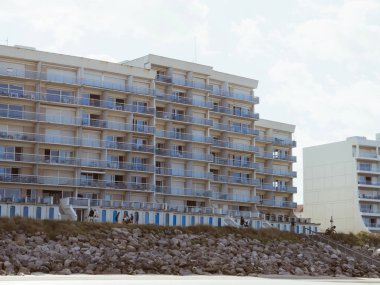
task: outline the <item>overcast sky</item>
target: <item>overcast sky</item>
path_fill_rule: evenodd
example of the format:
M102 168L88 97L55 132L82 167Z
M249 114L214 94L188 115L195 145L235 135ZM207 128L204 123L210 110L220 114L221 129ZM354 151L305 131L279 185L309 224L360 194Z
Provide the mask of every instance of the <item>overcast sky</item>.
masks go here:
M40 50L94 58L117 62L135 58L150 53L211 65L214 69L259 80L259 86L255 94L261 98L257 110L262 118L295 124L298 162L295 167L298 173L296 202L302 202L302 147L341 140L356 135L374 139L376 132L380 132L380 1L363 0L357 1L281 1L237 1L218 0L212 1L181 0L131 1L127 0L63 1L40 0L22 1L0 0L1 9L0 26L0 44L33 46Z

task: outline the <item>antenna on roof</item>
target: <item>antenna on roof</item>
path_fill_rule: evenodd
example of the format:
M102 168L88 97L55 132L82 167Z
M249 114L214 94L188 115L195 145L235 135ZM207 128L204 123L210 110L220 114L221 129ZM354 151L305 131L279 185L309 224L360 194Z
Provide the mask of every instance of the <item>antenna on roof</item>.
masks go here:
M195 35L194 40L194 62L197 62L197 39Z

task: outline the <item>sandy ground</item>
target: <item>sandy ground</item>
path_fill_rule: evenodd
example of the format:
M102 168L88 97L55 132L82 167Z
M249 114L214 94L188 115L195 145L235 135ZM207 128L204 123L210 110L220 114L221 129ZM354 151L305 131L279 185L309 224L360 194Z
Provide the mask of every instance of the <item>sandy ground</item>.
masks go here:
M341 284L380 284L380 279L356 278L331 278L297 277L293 276L289 277L275 276L243 277L219 276L201 276L197 275L185 276L151 275L71 275L67 276L57 275L31 275L27 276L0 276L0 284L15 285L19 284L38 285L58 284L81 285L117 285L152 284L154 279L154 285L172 285L176 284L197 285L205 284L210 285L216 284L221 285L233 284L244 285L292 285L300 285L307 284L311 285L334 284L340 285Z

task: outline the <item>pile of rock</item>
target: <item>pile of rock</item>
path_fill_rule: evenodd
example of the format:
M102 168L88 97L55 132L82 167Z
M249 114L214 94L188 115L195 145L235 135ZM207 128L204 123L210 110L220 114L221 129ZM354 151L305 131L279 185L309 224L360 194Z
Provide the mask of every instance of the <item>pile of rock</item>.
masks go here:
M174 274L178 275L197 274L221 274L241 276L263 274L328 276L349 276L378 278L380 274L380 269L375 266L348 256L326 244L314 242L307 238L298 243L286 241L271 241L265 244L255 239L247 238L238 234L232 234L222 237L212 237L204 233L198 234L186 234L176 228L170 231L155 231L144 233L140 229L115 228L111 231L103 234L102 239L91 234L71 236L69 234L57 236L54 240L48 239L44 233L37 233L32 235L19 231L6 234L1 237L0 244L0 275L13 274L29 274L33 272L39 272L55 274L70 274L74 273L97 274Z

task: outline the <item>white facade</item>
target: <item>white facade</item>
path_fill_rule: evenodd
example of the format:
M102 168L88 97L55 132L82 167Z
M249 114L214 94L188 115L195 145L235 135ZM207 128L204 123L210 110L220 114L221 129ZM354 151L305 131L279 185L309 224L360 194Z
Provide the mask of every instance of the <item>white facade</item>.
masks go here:
M303 152L304 182L304 211L305 215L312 218L314 222L321 223L321 228L325 229L330 226L330 220L332 216L338 232L352 232L356 233L362 231L380 232L380 137L378 134L376 140L368 140L364 137L352 137L348 138L344 141L317 146L304 148Z

